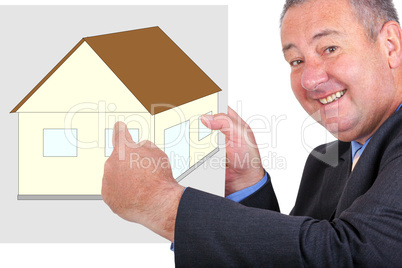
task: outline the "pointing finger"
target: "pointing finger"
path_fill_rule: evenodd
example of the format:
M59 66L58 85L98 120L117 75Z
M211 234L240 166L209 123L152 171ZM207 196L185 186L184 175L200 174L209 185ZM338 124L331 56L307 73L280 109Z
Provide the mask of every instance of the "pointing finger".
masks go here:
M112 141L113 145L114 148L118 147L121 145L123 146L130 143L134 143L134 142L131 136L125 123L118 121L114 126L113 133L113 137Z

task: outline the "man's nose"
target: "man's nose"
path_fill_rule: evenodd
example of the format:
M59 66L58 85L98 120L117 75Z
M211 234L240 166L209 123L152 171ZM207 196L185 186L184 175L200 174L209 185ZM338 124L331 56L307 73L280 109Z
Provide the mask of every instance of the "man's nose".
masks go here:
M328 76L323 63L317 62L305 62L305 64L304 69L302 74L301 83L304 89L311 91L316 90L318 85L324 83L328 80Z

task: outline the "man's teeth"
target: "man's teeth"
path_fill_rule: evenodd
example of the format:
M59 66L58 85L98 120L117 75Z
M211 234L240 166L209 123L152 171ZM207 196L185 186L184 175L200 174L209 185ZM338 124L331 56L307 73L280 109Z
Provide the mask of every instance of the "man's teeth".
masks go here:
M319 99L319 101L323 104L328 104L333 102L334 101L335 101L343 96L346 91L347 90L343 90L338 92L337 92L325 98Z

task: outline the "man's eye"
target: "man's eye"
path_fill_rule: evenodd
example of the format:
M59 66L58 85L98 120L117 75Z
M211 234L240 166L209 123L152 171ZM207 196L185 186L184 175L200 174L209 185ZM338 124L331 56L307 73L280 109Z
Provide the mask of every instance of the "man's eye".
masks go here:
M330 53L332 53L336 51L337 49L337 47L335 46L330 46L332 47L328 47L325 51L325 52Z
M290 63L291 67L294 67L300 65L302 62L302 60L294 60L296 61L291 61Z

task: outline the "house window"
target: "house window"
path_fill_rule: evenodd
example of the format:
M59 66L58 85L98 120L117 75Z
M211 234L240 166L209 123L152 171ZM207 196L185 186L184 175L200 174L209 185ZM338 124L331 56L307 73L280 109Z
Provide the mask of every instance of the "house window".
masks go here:
M105 156L108 157L110 156L113 150L113 129L105 129ZM139 141L139 129L136 129L132 128L128 130L134 142L138 143Z
M43 129L43 157L77 157L77 129Z
M189 169L190 159L190 140L189 121L186 121L164 130L164 150L169 159L172 170L173 177L176 179L187 170Z
M206 127L201 121L201 117L200 116L198 121L199 127L199 131L198 135L199 141L203 139L212 133L212 130ZM212 115L212 111L205 114L209 115Z

